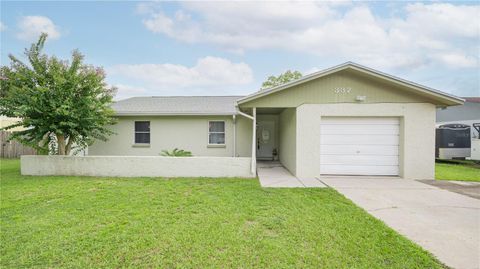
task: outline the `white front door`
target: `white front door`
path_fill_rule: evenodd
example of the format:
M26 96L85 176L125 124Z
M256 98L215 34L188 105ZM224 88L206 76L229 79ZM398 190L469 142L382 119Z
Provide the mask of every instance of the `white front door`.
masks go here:
M320 149L320 170L321 174L343 175L399 175L399 140L400 126L398 118L352 117L322 117L321 122Z
M275 125L274 121L259 121L257 124L257 143L256 147L257 151L257 159L273 160L273 151L275 147Z

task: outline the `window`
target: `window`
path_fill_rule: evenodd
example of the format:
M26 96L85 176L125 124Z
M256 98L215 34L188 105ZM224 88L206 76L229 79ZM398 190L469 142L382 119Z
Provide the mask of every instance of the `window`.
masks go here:
M135 121L135 144L149 144L150 142L150 122L148 121Z
M209 145L225 145L225 122L223 121L209 121L209 125L208 142Z

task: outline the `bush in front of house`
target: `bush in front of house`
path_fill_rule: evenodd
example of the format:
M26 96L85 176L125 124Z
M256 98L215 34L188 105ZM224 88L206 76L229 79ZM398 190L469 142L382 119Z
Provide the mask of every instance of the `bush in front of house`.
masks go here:
M162 156L175 157L191 157L192 155L193 154L189 151L187 151L180 149L176 148L171 151L165 150L161 150L163 151L159 154Z

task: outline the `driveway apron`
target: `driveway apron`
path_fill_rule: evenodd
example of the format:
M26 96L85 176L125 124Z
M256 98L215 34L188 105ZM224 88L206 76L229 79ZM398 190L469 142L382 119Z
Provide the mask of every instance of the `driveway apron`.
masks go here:
M480 268L480 200L412 180L395 178L359 177L322 177L321 180L327 185L335 189L377 218L381 220L395 230L429 251L445 264L454 268Z

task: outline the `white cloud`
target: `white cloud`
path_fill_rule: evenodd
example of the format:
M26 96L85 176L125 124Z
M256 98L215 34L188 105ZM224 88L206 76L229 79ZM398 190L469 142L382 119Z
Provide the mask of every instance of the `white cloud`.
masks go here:
M124 79L129 79L153 89L157 91L154 95L160 95L178 92L179 89L190 89L184 94L201 93L206 89L215 89L226 90L236 86L250 84L253 80L253 73L251 68L245 63L233 63L227 59L208 56L198 60L194 66L190 67L182 65L166 63L164 64L123 64L113 66L107 69L109 75L120 77ZM128 86L124 90L129 91Z
M456 37L459 36L470 38L478 37L480 28L479 24L480 6L443 4L442 3L432 4L425 4L417 3L415 4L406 5L407 17L405 21L406 25L410 30L414 30L418 33L422 33L432 38L442 38L446 36Z
M322 21L333 16L336 12L325 3L305 2L257 2L253 3L223 2L188 2L184 4L185 9L180 9L171 17L166 15L158 6L147 9L142 5L136 8L149 15L143 22L146 28L155 33L163 34L179 40L192 43L197 42L213 43L234 51L246 49L255 49L271 47L272 43L285 40L290 34L300 31L307 25L313 22ZM200 14L203 19L196 20L192 19L191 13Z
M148 30L188 43L205 43L217 45L229 51L241 52L246 50L265 49L282 49L308 53L329 58L357 61L364 64L379 68L418 68L426 65L445 64L452 68L478 66L478 51L480 47L480 5L458 5L438 3L405 4L403 12L398 12L386 19L375 14L367 4L353 5L349 3L340 6L322 2L201 2L185 2L174 14L168 15L162 11L161 5L150 4L148 8L142 5L138 8L145 17L142 21Z
M434 56L433 57L439 61L449 66L454 66L467 68L471 67L475 67L479 65L478 60L479 62L478 58L467 56L461 52L453 52L449 53L445 53Z
M313 73L318 72L322 70L323 69L315 66L305 70L306 71L300 72L304 75L308 75Z
M114 84L114 85L117 89L116 95L115 98L117 100L124 99L133 96L139 96L146 95L149 91L143 87L139 87L130 85L122 84Z
M55 25L52 20L47 17L43 16L24 16L19 20L18 27L19 31L17 34L17 38L29 41L33 41L37 39L41 33L47 33L50 39L57 39L61 36L58 26Z
M0 20L0 32L1 32L3 31L7 28L5 24L3 24Z

